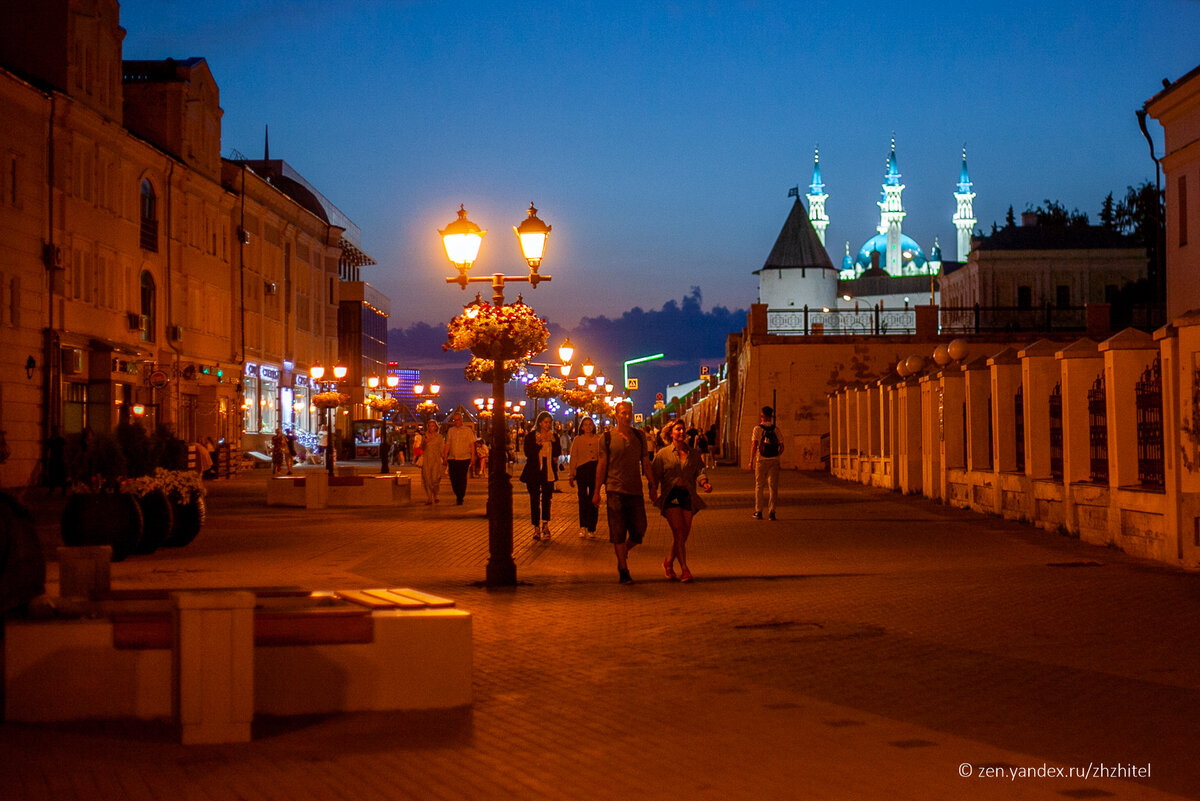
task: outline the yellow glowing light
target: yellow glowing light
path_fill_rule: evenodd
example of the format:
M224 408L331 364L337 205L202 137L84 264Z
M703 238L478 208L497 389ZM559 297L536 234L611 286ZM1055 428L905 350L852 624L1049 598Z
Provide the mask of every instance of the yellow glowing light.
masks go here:
M325 368L319 364L314 364L309 371L310 375L313 379L318 381L321 380L325 372Z
M546 243L552 227L547 225L537 217L537 209L531 204L527 212L528 216L521 224L513 229L519 239L523 255L530 267L535 271L543 257Z
M561 362L566 363L571 362L574 354L574 348L571 344L568 337L559 348L558 353Z
M476 261L483 237L486 233L466 217L465 206L460 205L457 219L439 232L442 237L445 250L450 261L463 269L467 269Z
M414 395L418 395L423 394L425 386L419 383L413 386L413 391Z
M386 383L389 389L394 389L398 385L399 381L399 376L395 375L388 375L386 379Z
M373 375L367 378L367 384L369 388L374 389L378 387L380 383L380 379L376 376Z
M342 365L336 365L333 369L334 378L340 381L345 377L348 371L348 368Z

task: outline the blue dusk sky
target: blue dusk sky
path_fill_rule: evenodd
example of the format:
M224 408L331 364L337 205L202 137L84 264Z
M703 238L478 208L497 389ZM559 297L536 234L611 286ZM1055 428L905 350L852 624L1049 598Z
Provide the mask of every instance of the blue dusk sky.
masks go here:
M486 273L523 271L513 227L532 200L553 230L543 270L554 278L526 295L539 312L570 329L584 316L616 316L636 305L653 310L699 286L705 307L745 308L757 298L756 276L790 210L789 187L810 183L814 145L819 145L830 220L827 241L834 263L874 234L885 161L893 134L905 192L905 231L928 252L937 236L947 260L956 257L953 194L966 144L979 230L1050 198L1095 216L1105 195L1154 178L1154 167L1134 113L1150 97L1200 63L1200 1L1180 0L971 3L825 1L517 3L374 0L124 0L125 58L205 57L219 86L224 111L222 152L261 157L267 124L272 158L284 158L362 228L364 248L379 262L362 276L392 298L392 327L447 321L470 297L442 279L452 273L437 235L462 204L487 234L476 269ZM1162 132L1150 124L1160 156Z

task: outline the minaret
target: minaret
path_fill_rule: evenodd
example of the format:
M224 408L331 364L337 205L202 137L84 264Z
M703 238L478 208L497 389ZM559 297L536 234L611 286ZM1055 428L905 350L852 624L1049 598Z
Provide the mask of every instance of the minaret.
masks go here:
M905 187L901 183L895 153L894 135L891 142L891 150L887 160L881 200L878 204L881 211L881 221L877 232L886 236L886 257L883 267L888 274L895 276L901 275L903 267L901 247L902 221L906 215L903 209L901 195Z
M850 242L846 240L845 247L845 254L842 263L842 271L841 278L846 279L851 279L856 277L855 272L855 263L850 251Z
M964 144L961 170L957 190L954 194L956 202L956 212L953 218L953 223L957 230L957 257L959 262L966 262L971 246L971 235L977 221L973 216L972 202L975 196L969 176Z
M826 232L829 222L825 209L825 202L829 196L824 192L824 186L821 176L819 162L819 148L814 148L814 165L809 192L806 196L809 204L808 215L822 246L825 246Z

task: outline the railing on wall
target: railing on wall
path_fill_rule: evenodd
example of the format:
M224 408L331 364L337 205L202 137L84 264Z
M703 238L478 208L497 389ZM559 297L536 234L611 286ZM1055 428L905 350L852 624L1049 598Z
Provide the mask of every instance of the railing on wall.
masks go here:
M1148 366L1135 386L1135 396L1137 419L1137 438L1138 478L1143 486L1160 489L1164 487L1163 441L1162 422L1163 417L1162 402L1161 367L1160 358L1156 356L1152 364Z
M1025 450L1024 427L1025 420L1023 398L1023 385L1017 389L1014 398L1014 411L1015 423L1014 428L1016 440L1016 470L1022 473L1025 469Z
M1063 438L1061 381L1055 385L1049 396L1049 426L1050 468L1052 477L1059 480L1063 479Z
M915 307L887 308L880 305L850 309L805 307L797 309L767 309L767 329L769 333L786 335L911 334L917 332ZM1085 305L1061 307L1049 305L1039 307L984 306L978 305L961 307L947 306L938 309L939 333L952 335L1009 332L1083 332L1087 330L1087 314ZM1153 330L1162 324L1164 312L1161 307L1138 306L1112 315L1113 331L1130 325L1145 330Z
M1090 480L1100 483L1107 483L1109 475L1109 467L1107 441L1107 405L1104 375L1102 371L1087 393L1089 420L1090 466Z

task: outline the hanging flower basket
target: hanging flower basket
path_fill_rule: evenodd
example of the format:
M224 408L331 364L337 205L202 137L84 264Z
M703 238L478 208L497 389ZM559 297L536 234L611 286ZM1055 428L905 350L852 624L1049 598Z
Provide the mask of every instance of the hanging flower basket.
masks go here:
M311 403L316 407L322 409L332 409L349 403L350 399L349 394L332 391L315 394L311 399Z
M596 398L592 391L585 389L575 388L566 390L561 393L561 399L566 405L577 409L584 410Z
M371 395L366 398L365 405L382 413L389 413L398 408L399 402L396 398L388 396L377 396Z
M493 382L493 360L476 357L472 358L464 370L464 377L469 381ZM522 360L508 360L503 362L502 373L502 379L506 382L511 379L522 364Z
M613 408L606 403L602 398L595 398L584 407L583 411L593 415L605 417L612 417L613 413Z
M526 395L532 399L548 399L558 397L565 390L565 385L562 380L543 373L526 386Z
M519 298L512 304L496 306L483 301L478 297L448 324L448 338L443 350L470 350L476 357L494 360L515 360L526 359L545 349L549 339L549 332L544 320Z

